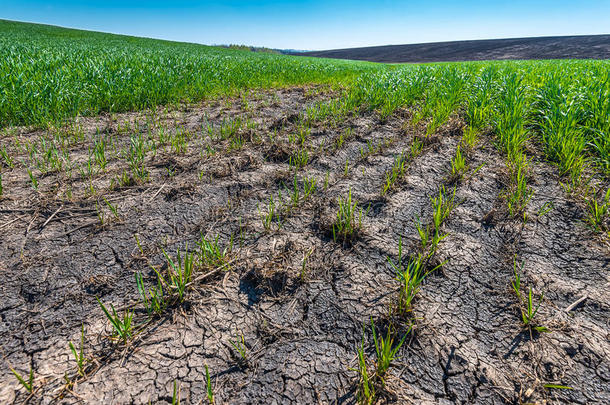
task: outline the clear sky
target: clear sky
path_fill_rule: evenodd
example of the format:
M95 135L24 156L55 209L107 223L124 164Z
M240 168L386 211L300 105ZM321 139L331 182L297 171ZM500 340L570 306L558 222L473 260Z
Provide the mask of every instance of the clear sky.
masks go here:
M460 1L432 0L388 1L384 0L362 1L357 0L345 1L322 0L300 1L266 1L122 0L64 0L50 1L28 0L0 0L0 18L4 19L42 23L107 32L208 44L242 44L280 48L305 49L327 49L374 45L399 44L455 40L560 35L610 34L610 0L511 0L464 0Z

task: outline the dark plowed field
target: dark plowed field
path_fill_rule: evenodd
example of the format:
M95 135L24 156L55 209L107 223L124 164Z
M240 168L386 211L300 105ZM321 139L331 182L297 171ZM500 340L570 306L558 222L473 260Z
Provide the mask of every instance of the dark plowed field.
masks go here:
M592 35L590 36L573 36L503 39L459 41L402 45L393 45L318 51L299 53L299 55L339 59L361 60L374 62L397 63L447 62L468 61L497 60L568 59L610 59L610 35Z
M150 181L111 187L111 181L125 169L123 160L109 152L107 167L89 182L73 182L69 194L64 172L41 175L36 192L25 170L4 171L5 196L0 201L0 341L4 363L0 370L0 402L133 404L171 403L175 383L183 403L206 402L206 364L217 404L355 403L358 387L357 350L363 343L368 359L375 359L371 321L382 335L389 327L401 337L413 326L377 393L379 403L610 403L610 252L607 241L587 228L581 219L582 211L561 189L557 172L531 148L533 198L526 209L527 221L507 216L502 194L508 177L504 156L495 148L491 136L483 135L478 145L463 152L469 169L460 180L448 175L464 125L456 118L428 137L421 127L409 125L410 111L404 109L383 123L374 115L351 116L341 123L312 124L305 142L310 155L295 169L299 115L311 104L336 95L319 88L295 88L155 113L128 114L79 119L85 137L71 146L72 160L82 163L91 155L91 139L103 135L119 150L128 148L135 133L146 139L159 139L159 131L185 134L187 146L160 143L145 159ZM442 226L447 235L439 244L433 262L445 265L427 275L415 299L412 316L400 318L392 311L400 285L388 258L396 261L401 237L404 256L417 253L419 240L414 221L430 222L433 198L443 186L454 198L455 206ZM171 305L161 316L147 317L140 299L134 275L141 273L146 287L156 284L156 270L162 274L169 268L163 252L175 259L177 250L197 250L202 235L230 249L222 267L197 267L184 302ZM333 241L331 226L339 199L350 192L363 210L362 227L349 242ZM523 286L533 288L536 303L543 292L536 323L549 329L541 333L522 326L521 310L511 286L516 262ZM120 311L131 307L140 332L126 344L109 339L112 329L95 297ZM423 144L421 152L409 160L404 176L383 196L380 189L397 156L413 147L414 142ZM20 128L0 138L0 145L31 142L46 132ZM86 368L80 376L67 342L79 343L83 325ZM231 139L215 140L209 137L240 117L244 123ZM10 371L11 366L24 376L34 371L34 394L27 394ZM282 209L265 224L271 200ZM303 183L315 180L316 189L306 198ZM289 204L290 192L297 187L302 195ZM228 147L237 136L242 146Z

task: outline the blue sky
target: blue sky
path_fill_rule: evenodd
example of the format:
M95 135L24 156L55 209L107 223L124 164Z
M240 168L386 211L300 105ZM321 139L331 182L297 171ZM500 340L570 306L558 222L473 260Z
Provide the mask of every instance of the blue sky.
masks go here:
M383 0L369 1L252 1L134 0L69 0L47 1L23 0L0 0L0 18L14 20L35 22L101 31L208 44L225 44L232 43L281 48L306 49L327 49L360 46L493 38L558 35L610 34L610 0L499 1L489 0L437 1L432 0L390 1Z

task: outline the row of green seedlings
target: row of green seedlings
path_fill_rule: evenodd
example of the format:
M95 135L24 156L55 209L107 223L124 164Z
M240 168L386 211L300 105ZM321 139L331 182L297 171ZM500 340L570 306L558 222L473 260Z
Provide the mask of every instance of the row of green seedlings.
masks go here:
M87 160L80 164L72 162L68 149L73 143L65 144L63 132L55 132L52 138L42 137L35 142L21 141L14 135L13 140L13 147L17 152L21 151L28 156L30 163L25 161L21 162L26 169L33 189L38 190L39 181L34 172L35 167L43 176L54 172L65 173L70 180L76 167L82 180L88 183L86 190L88 195L96 195L92 180L98 173L105 172L111 158L123 156L126 161L129 170L125 170L111 179L111 188L119 188L149 182L149 172L145 166L144 161L149 151L156 155L159 148L166 150L165 145L171 145L171 152L175 154L184 154L195 134L183 127L176 126L172 131L160 126L154 135L152 125L145 126L148 132L146 135L137 122L133 129L137 133L130 136L128 149L119 151L117 138L97 131L92 140L93 145L89 150ZM202 133L207 133L213 139L230 139L229 150L241 148L245 141L245 133L251 133L258 125L249 119L237 118L222 122L216 131L208 124ZM1 163L11 169L15 167L15 159L6 147L1 147L0 152ZM127 122L125 131L119 122L117 133L130 132L132 128ZM78 138L81 142L86 139L82 129ZM207 143L206 155L210 156L210 147ZM110 148L111 152L110 157L106 151Z
M155 135L149 132L148 137L144 137L140 134L131 136L129 149L125 155L130 171L124 171L111 180L111 188L119 188L149 182L149 173L144 164L144 160L149 150L155 156L159 147L167 153L166 145L170 146L170 152L175 155L184 155L189 147L189 142L194 139L196 134L183 127L176 126L172 131L162 127L158 129ZM224 120L216 127L205 119L201 129L202 138L207 135L211 142L204 142L201 151L201 157L205 158L217 153L210 145L222 141L229 140L227 151L242 149L246 142L257 142L254 131L258 127L257 123L247 118L237 117L237 118ZM168 176L173 176L173 172L168 167Z
M445 183L449 185L462 182L464 179L467 173L469 173L468 178L471 178L483 167L484 163L477 167L469 174L470 166L468 163L468 158L479 142L479 134L481 130L479 127L466 126L463 131L463 133L460 141L456 148L455 155L450 161L451 164L447 178L445 179Z
M244 117L238 117L230 119L223 119L216 129L213 124L206 121L204 125L207 134L211 141L215 142L222 141L228 141L227 150L230 151L241 150L246 143L260 144L262 142L262 138L255 132L259 125L251 119Z
M517 263L516 257L513 262L513 279L511 283L512 290L517 301L517 308L519 312L521 325L523 329L529 333L530 340L533 339L534 333L547 333L551 332L548 327L544 326L537 317L537 315L544 298L544 293L540 294L536 301L532 287L524 289L521 284L521 274L526 262ZM571 390L574 388L562 384L552 383L544 383L543 387L549 389Z
M557 164L561 175L566 175L572 185L580 185L583 173L590 165L597 165L606 175L610 174L610 122L608 118L610 111L610 103L608 99L610 92L607 77L602 81L566 82L564 75L553 72L547 72L543 76L543 85L538 87L532 98L532 116L546 153L550 160Z
M469 98L466 117L474 132L482 129L490 122L494 123L499 148L507 155L508 160L509 184L504 193L509 214L513 217L522 215L525 222L527 219L525 209L532 197L533 191L528 185L530 159L526 157L524 149L531 137L528 133L528 116L533 123L533 128L539 134L547 157L558 166L560 175L567 177L567 181L561 183L567 193L576 194L585 201L585 222L596 232L610 232L608 223L610 216L610 189L596 188L589 183L591 179L584 176L591 159L585 152L592 143L603 157L604 151L609 150L605 145L604 137L595 135L604 133L610 130L607 124L598 122L601 112L610 105L593 97L585 98L585 103L591 111L596 111L590 114L583 110L582 95L568 92L562 87L560 78L554 75L546 78L544 86L532 91L516 73L505 76L495 97L493 78L489 73L477 78L476 92ZM589 126L581 124L589 121Z
M197 242L198 249L189 252L188 245L183 253L178 249L175 261L164 251L162 251L169 267L164 275L157 267L151 266L157 275L157 283L153 286L146 289L141 273L136 273L135 278L140 298L147 315L146 319L138 323L134 322L135 310L127 308L120 314L111 303L109 308L96 296L99 305L112 327L113 332L110 338L118 343L126 344L144 330L147 325L156 317L160 317L168 309L185 301L189 290L197 280L208 276L213 272L230 269L230 256L233 250L233 235L226 247L222 247L218 236L209 239L202 235L201 240ZM84 379L88 374L89 366L93 363L92 359L84 355L85 330L82 326L80 346L78 350L72 341L68 343L75 360L77 369L77 376L71 379L66 372L65 377L66 385L73 385L77 378ZM25 378L15 370L11 369L19 382L29 393L34 393L34 371L30 370L29 377ZM138 240L138 246L142 254L145 254ZM208 273L200 274L201 270L208 270Z
M415 221L415 225L419 239L418 253L407 258L403 257L402 238L399 239L399 250L398 263L388 258L390 264L397 274L397 279L400 283L401 287L398 302L394 311L400 316L408 318L411 314L413 301L419 290L421 284L427 275L441 267L444 263L433 266L431 264L439 244L448 234L442 230L442 226L456 206L455 196L456 188L449 194L444 185L439 188L438 196L430 198L432 206L432 220L424 226L418 217Z
M307 108L306 112L303 118L304 125L310 126L319 125L333 129L344 125L346 118L351 115L357 114L360 106L355 103L349 92L331 101L321 102ZM331 153L335 152L343 147L347 141L353 139L355 135L353 127L350 126L343 129L338 135L334 137L330 145L326 147L326 151ZM385 148L389 147L393 141L392 139L384 139L383 141L375 145L372 141L368 140L366 148L360 148L360 154L362 159L380 152ZM346 162L346 167L350 163Z
M269 231L275 226L279 230L282 225L282 219L301 203L307 199L316 189L315 179L305 179L303 183L303 193L301 194L295 173L292 189L284 188L288 196L288 203L283 200L281 189L276 198L270 197L266 210L262 211L258 208L261 215L264 228ZM335 219L331 225L331 233L334 241L348 242L353 241L362 226L362 218L367 215L370 205L366 210L359 206L358 202L352 199L352 193L350 188L346 197L338 197L338 210ZM406 169L406 161L414 158L421 152L423 145L419 139L413 141L408 159L402 156L395 165L394 175L390 174L392 186L403 174ZM349 161L346 161L344 172L345 177L349 172ZM324 184L324 188L328 188L328 172ZM373 153L379 152L380 148L373 148Z
M233 250L233 236L226 247L222 247L218 236L208 239L202 235L195 251L189 252L187 245L183 254L179 249L175 261L163 250L168 266L167 274L162 274L160 270L152 266L157 276L156 285L146 289L141 273L136 273L135 278L140 298L148 317L139 323L134 322L135 310L127 308L120 314L111 303L109 308L97 297L98 304L112 327L113 332L110 338L118 343L127 344L147 327L154 318L162 316L165 311L174 306L182 303L187 299L188 291L197 280L208 276L213 272L230 269L230 255ZM69 348L73 355L76 365L76 374L71 378L66 372L64 376L67 388L71 388L75 382L84 380L94 368L94 362L91 357L84 354L85 331L82 326L80 344L78 350L73 342L69 342ZM28 377L24 377L15 370L11 369L20 384L30 393L34 393L34 373L32 368ZM206 365L209 398L213 398L209 377ZM208 273L200 274L201 270L208 270ZM143 250L138 240L138 245L143 255ZM245 344L239 348L245 349Z
M344 124L347 117L355 112L348 100L349 96L349 93L345 93L340 96L327 101L319 102L307 107L304 119L305 123L309 126L319 125L325 128L336 128Z
M12 144L13 148L17 154L22 153L29 157L30 163L22 160L21 164L31 171L31 162L40 171L43 176L49 173L65 171L69 179L76 165L70 159L68 148L76 143L74 142L66 142L65 130L57 130L49 134L45 135L34 141L22 141L14 135ZM112 137L101 135L98 130L93 141L95 146L89 149L89 159L85 167L79 167L80 174L95 170L95 163L99 164L99 170L103 170L108 162L105 153L109 139L112 142L113 148L116 152L117 147ZM15 161L6 147L0 148L0 155L5 165L12 169L15 167ZM79 127L78 131L69 131L77 134L78 143L85 141L84 131Z
M503 66L482 64L408 67L361 77L341 100L336 100L313 111L312 116L325 116L340 115L359 110L374 110L386 117L401 107L419 107L413 118L414 123L425 118L430 118L426 131L431 135L458 108L465 103L465 113L474 127L495 125L495 100L502 96L507 81L518 81L531 90L525 102L529 121L540 133L548 156L559 165L562 171L574 167L576 176L589 160L607 174L610 167L610 122L607 117L610 111L610 88L605 70L599 67L585 66L574 69L575 64L560 67L556 64L531 66L521 62ZM573 75L564 75L564 69L571 71Z
M118 206L112 203L102 195L102 199L105 205L110 211L111 217L108 216L101 203L97 200L95 205L97 217L101 227L103 227L110 223L110 221L114 221L119 222L121 221L121 217L118 210Z
M324 127L336 128L343 124L346 118L359 112L361 105L355 103L354 99L349 92L342 95L342 97L325 102L321 102L307 108L306 112L302 120L306 126L321 125ZM326 148L327 152L335 152L344 146L346 142L355 137L353 127L346 127L333 140L330 145ZM362 159L378 153L384 148L390 146L393 141L392 139L385 139L376 145L371 141L367 141L367 148L360 148L360 154Z
M436 265L431 264L439 243L448 235L442 230L442 226L456 206L455 197L455 187L452 193L448 194L444 186L442 186L437 197L430 197L433 210L431 222L424 227L417 217L415 223L420 241L417 254L406 257L403 251L402 237L399 238L397 262L388 256L387 260L397 275L396 278L400 285L397 303L390 306L390 319L398 317L408 323L408 329L400 340L391 324L385 337L377 335L372 319L371 324L375 346L376 358L375 367L370 371L365 353L364 336L361 345L358 349L358 366L357 370L359 378L358 383L357 399L359 403L368 405L375 403L379 389L385 386L384 377L401 346L412 329L414 320L412 312L415 297L420 290L421 284L428 275L443 266L444 262Z
M461 104L465 97L468 74L455 71L449 71L448 74L444 75L442 83L428 88L421 104L411 121L412 125L417 125L419 121L426 119L426 135L432 135L442 126L448 121Z
M399 238L398 253L398 261L394 262L389 256L388 262L397 274L397 280L400 284L398 300L396 304L390 306L390 319L394 314L408 321L409 329L396 346L392 349L393 337L388 334L385 339L389 347L384 350L379 350L376 336L375 341L377 357L377 370L372 376L367 373L363 344L358 351L360 383L358 394L359 403L370 404L375 401L376 393L375 377L384 386L383 373L387 370L397 351L402 345L407 334L411 331L413 324L413 303L422 283L426 276L440 268L444 263L433 266L430 263L436 253L438 244L448 235L441 230L442 225L446 220L455 207L455 187L450 197L447 194L445 186L441 186L438 197L431 198L433 211L431 224L424 227L418 218L415 223L420 242L419 251L415 256L404 258L403 251L402 237ZM386 180L382 189L382 195L394 186L397 180L405 175L404 154L396 159L391 171L386 174ZM458 145L455 156L451 162L450 177L447 182L451 184L461 179L468 167ZM416 137L412 144L409 158L412 159L421 153L423 143ZM472 134L462 139L462 143L467 147L473 147Z
M503 84L503 90L497 101L496 111L493 110L490 94L491 85L489 81L490 76L481 78L478 93L470 100L466 117L470 125L464 133L462 143L466 142L471 148L476 142L477 134L485 128L487 121L495 121L498 148L507 154L508 161L507 166L509 170L509 184L504 194L509 215L513 217L523 214L523 222L527 220L525 209L532 196L532 191L528 184L529 161L525 155L524 149L529 137L526 127L525 116L529 113L526 102L527 89L516 75L506 77ZM522 327L528 331L531 339L533 332L541 333L550 332L548 328L540 323L536 317L544 296L542 293L536 302L531 285L524 293L521 283L521 272L524 266L524 262L519 265L515 259L513 265L513 280L511 285L516 298ZM538 217L548 213L553 206L547 203L538 211ZM554 384L544 384L545 388L566 389L572 388Z
M332 237L335 242L349 243L353 241L362 227L362 218L367 215L370 208L370 204L365 210L357 201L352 198L352 192L350 188L346 197L339 197L337 201L338 209L330 228ZM274 221L278 226L278 230L281 225L282 214L294 208L299 201L299 189L297 185L297 181L295 176L293 190L289 192L290 199L288 204L284 204L280 193L277 199L271 198L266 210L263 214L263 224L266 230L269 230ZM404 175L406 168L406 162L421 153L423 145L419 139L413 142L408 159L403 155L396 160L392 172L388 175L390 188L400 178ZM311 183L306 180L304 184L305 191L302 199L306 199L311 193L307 189L311 189ZM347 162L346 164L345 175L347 176L349 167ZM328 180L325 180L325 188L327 188Z
M561 183L565 191L585 201L585 223L596 232L604 232L610 236L610 187L604 192L603 187L594 185L591 176L584 175L594 167L591 157L584 152L591 146L597 151L602 163L606 165L606 176L609 172L608 168L610 145L608 138L610 131L610 121L607 117L610 112L610 102L605 99L603 88L597 89L597 93L587 93L586 97L575 91L566 91L562 84L562 78L556 75L550 75L545 84L539 89L535 99L533 115L537 118L535 127L541 138L545 153L549 159L557 164L560 174L567 180ZM604 93L608 95L608 88ZM605 120L600 118L605 115Z
M548 82L537 97L537 102L533 103L534 112L527 109L527 87L514 75L505 79L504 90L499 98L496 131L500 149L506 153L508 159L509 183L504 195L506 200L509 215L513 217L522 215L523 221L527 220L525 209L534 192L528 184L530 160L525 155L524 148L529 139L525 119L529 114L538 117L536 128L541 135L547 156L559 166L560 174L568 177L568 182L561 184L568 193L579 191L586 203L585 222L596 232L610 232L608 224L610 217L610 188L604 194L602 189L594 189L583 176L587 159L584 150L586 143L583 133L584 129L578 126L579 119L573 103L566 103L559 87L553 80Z
M286 217L290 215L296 209L304 203L314 194L318 187L316 178L308 177L304 178L301 186L297 175L296 172L291 187L289 187L285 184L278 190L277 196L271 196L264 210L257 204L257 209L261 217L263 228L268 232L276 230L280 230Z
M306 127L310 133L309 128L315 124L328 124L329 120L334 123L330 127L335 128L339 126L339 118L343 119L349 115L354 114L358 112L358 108L349 101L342 98L328 102L324 102L308 107L306 112L300 119L299 127ZM327 153L334 153L343 147L347 141L353 139L355 135L353 127L349 126L340 131L333 139L329 147L325 141L320 147ZM366 147L360 147L360 158L363 160L370 156L381 153L386 148L392 145L397 140L393 137L383 139L377 143L367 139ZM347 158L344 167L344 177L348 177L350 169L350 162ZM422 145L414 144L412 152L415 156ZM349 98L349 94L343 96Z
M21 161L22 165L26 168L32 188L37 191L39 187L39 181L33 170L38 169L42 176L53 172L64 173L68 179L72 179L74 168L78 169L81 179L89 183L88 190L90 194L94 194L92 182L94 176L101 172L105 172L108 161L106 150L109 143L109 137L100 135L93 140L93 148L89 149L88 158L84 163L80 164L72 162L67 149L58 149L54 141L47 142L44 137L40 139L42 151L38 151L38 142L14 143L15 148L25 148L31 162ZM136 178L147 179L146 173L142 168L143 154L141 144L132 140L129 152L124 154ZM4 147L0 152L5 164L12 169L16 164ZM117 155L115 142L111 141ZM32 162L35 164L34 168L30 167Z
M338 209L330 229L333 240L344 244L353 242L362 228L362 220L369 212L371 205L365 208L361 207L358 201L353 200L351 188L346 197L339 197L337 201ZM409 163L423 151L423 144L420 139L414 138L407 156L403 153L396 157L392 169L386 175L385 182L382 186L382 195L384 195L391 189L395 187L397 182L404 177ZM387 139L375 146L372 142L367 142L368 151L361 148L361 158L366 159L369 155L380 153L383 149L391 145L392 141ZM349 160L346 160L344 171L345 178L349 175ZM342 146L342 142L336 145L336 149ZM341 135L338 139L342 141L344 139Z
M422 153L423 147L423 143L419 138L415 137L412 142L410 147L406 154L403 152L395 157L392 168L386 172L384 181L381 190L381 195L384 196L390 191L395 189L398 182L402 180L406 174L406 171L408 167L413 160Z
M364 76L342 96L327 102L322 102L308 108L306 117L309 121L332 127L340 125L348 116L363 111L375 111L381 122L385 122L401 107L409 107L419 104L417 111L412 117L411 122L413 126L422 121L427 119L426 132L429 135L437 131L450 117L459 106L464 98L467 85L467 74L455 69L448 72L432 68L418 68L415 75L410 76L399 73L386 73ZM436 76L443 79L438 81ZM433 82L437 86L430 86Z
M528 183L530 161L524 153L524 146L530 137L525 127L531 127L539 134L547 157L558 165L560 172L568 181L562 184L567 192L581 196L585 204L585 222L596 232L610 232L610 202L608 189L592 185L591 178L583 175L594 163L608 174L610 143L610 122L607 118L610 106L607 96L610 90L604 75L567 83L565 77L549 69L526 71L513 68L501 70L493 66L476 66L442 67L425 67L369 76L359 80L342 101L326 105L312 112L311 116L343 115L361 109L375 110L387 117L400 107L418 105L411 124L429 118L426 134L434 133L460 105L465 104L464 114L468 124L463 137L468 138L487 128L495 129L499 147L508 157L509 184L504 193L508 213L513 217L521 216L526 221L525 210L532 196L532 190ZM403 80L408 86L396 85ZM542 81L542 86L531 85Z
M530 160L526 156L524 149L529 138L525 120L528 113L526 99L526 87L517 75L513 74L504 79L503 90L500 94L498 104L496 132L498 148L507 155L507 166L509 174L509 182L504 193L508 212L511 217L522 216L523 222L527 222L526 207L532 197L533 191L528 184Z
M296 146L296 150L291 155L288 162L290 167L297 171L303 168L311 162L314 156L319 154L323 151L335 151L341 147L345 141L353 136L353 128L346 128L337 138L330 149L326 148L325 143L320 145L312 151L312 146L307 143L311 134L311 123L305 117L305 115L301 115L293 131L288 134L288 143Z

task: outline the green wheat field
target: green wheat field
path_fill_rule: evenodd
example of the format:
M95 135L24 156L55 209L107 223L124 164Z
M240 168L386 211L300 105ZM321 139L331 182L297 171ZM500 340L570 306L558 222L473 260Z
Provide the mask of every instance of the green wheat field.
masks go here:
M1 403L434 403L440 398L463 403L606 403L610 398L608 371L610 223L610 60L553 60L404 64L385 64L304 57L123 36L0 20L0 293Z

